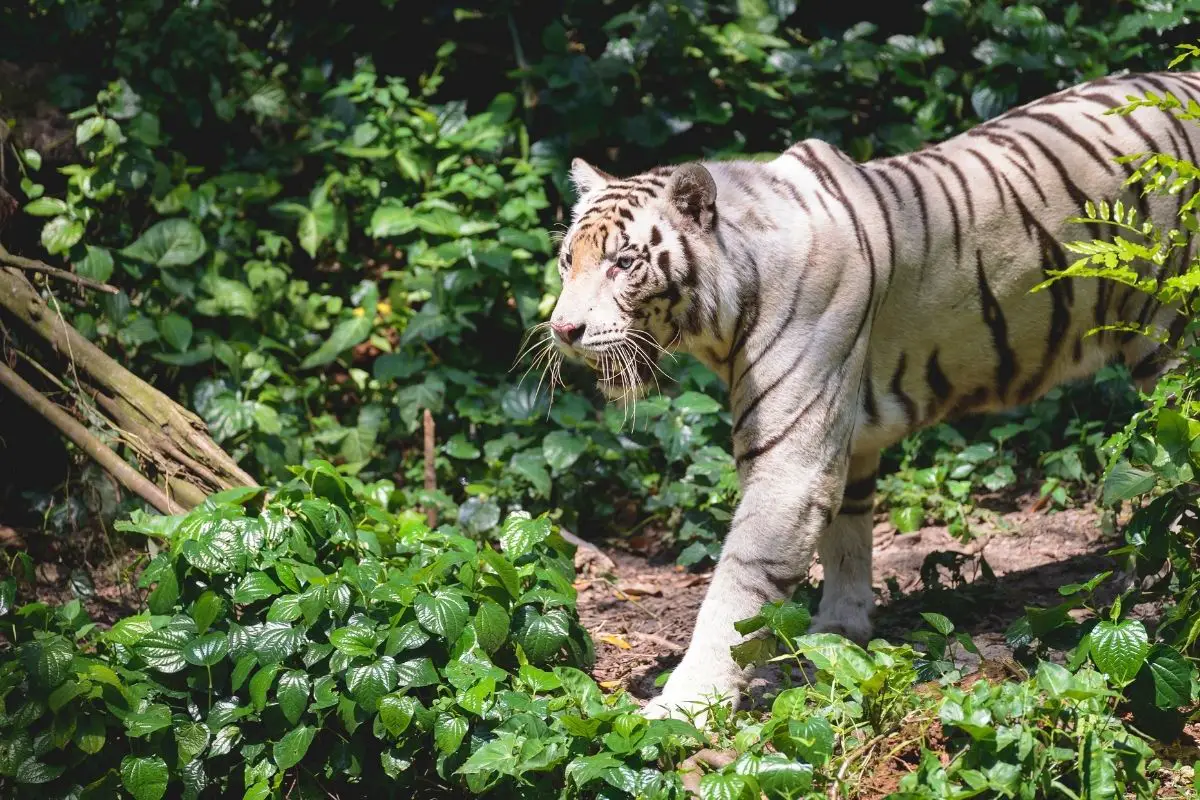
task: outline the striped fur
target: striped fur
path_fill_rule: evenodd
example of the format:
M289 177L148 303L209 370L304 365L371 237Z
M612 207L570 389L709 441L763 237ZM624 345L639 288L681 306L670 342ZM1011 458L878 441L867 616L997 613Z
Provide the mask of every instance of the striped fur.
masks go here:
M733 448L744 494L686 655L649 711L658 715L716 693L734 701L746 678L728 655L739 638L732 624L791 591L819 552L827 585L815 626L865 640L871 632L871 508L879 451L914 430L957 415L1024 404L1064 381L1086 376L1108 362L1123 361L1140 377L1154 374L1154 343L1132 335L1084 335L1093 327L1121 319L1164 324L1178 316L1108 282L1062 280L1033 295L1028 290L1068 260L1060 242L1102 234L1067 222L1090 199L1125 199L1170 228L1181 197L1140 197L1121 188L1129 168L1113 161L1121 154L1158 151L1195 160L1200 138L1172 116L1147 108L1122 117L1102 114L1131 95L1152 91L1200 101L1200 78L1184 72L1107 78L1068 89L1024 106L940 144L908 155L857 164L833 146L809 139L771 161L690 164L618 180L577 161L572 172L581 194L559 254L564 288L552 317L561 351L600 366L602 388L611 396L645 385L657 347L675 346L696 355L727 382L734 417ZM623 346L626 356L610 362L609 353Z

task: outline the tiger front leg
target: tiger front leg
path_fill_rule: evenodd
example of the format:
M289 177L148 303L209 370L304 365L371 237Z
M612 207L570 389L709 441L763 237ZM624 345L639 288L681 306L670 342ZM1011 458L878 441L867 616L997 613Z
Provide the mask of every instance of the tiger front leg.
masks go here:
M795 467L803 460L775 458L756 465L749 476L711 584L697 618L689 648L664 687L663 694L646 706L644 713L652 717L699 715L711 704L731 704L736 708L751 674L737 665L729 650L744 640L734 627L735 622L754 616L763 604L788 597L798 582L806 577L818 539L840 499L843 478L835 464L821 470Z

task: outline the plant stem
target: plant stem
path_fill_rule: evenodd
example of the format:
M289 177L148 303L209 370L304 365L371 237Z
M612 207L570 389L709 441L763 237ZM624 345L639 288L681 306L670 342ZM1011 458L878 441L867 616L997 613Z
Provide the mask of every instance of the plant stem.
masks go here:
M0 244L0 263L16 268L48 275L63 280L69 281L86 288L110 294L118 294L120 289L109 284L95 281L66 270L51 266L41 261L13 255Z

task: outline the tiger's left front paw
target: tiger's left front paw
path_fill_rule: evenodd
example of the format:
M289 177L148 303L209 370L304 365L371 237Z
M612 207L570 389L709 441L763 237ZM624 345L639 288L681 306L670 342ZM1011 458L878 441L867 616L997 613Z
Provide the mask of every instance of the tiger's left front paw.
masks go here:
M684 671L682 666L671 675L661 695L650 701L642 710L642 715L651 719L673 718L691 722L697 727L703 729L707 723L710 710L717 706L726 705L735 710L740 704L742 683L740 675L726 676L722 679L691 674L690 670Z

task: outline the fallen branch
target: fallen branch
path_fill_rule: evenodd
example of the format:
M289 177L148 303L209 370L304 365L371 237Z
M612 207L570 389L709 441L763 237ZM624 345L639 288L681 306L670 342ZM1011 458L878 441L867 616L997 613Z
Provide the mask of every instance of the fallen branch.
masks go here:
M611 558L595 545L579 537L560 525L559 532L563 539L576 547L575 562L576 569L581 569L585 566L592 566L594 571L607 574L614 574L617 570L617 565Z
M13 255L0 244L0 263L19 269L45 274L63 280L68 281L89 289L110 294L118 294L120 290L114 286L87 278L70 271L51 266L41 261Z
M127 488L144 499L164 514L175 514L186 510L171 500L169 496L127 463L84 426L22 379L19 375L5 364L0 363L0 383L66 435L70 440Z
M7 311L49 344L62 363L45 366L29 352L14 351L50 384L73 399L74 409L85 412L82 422L7 367L4 383L28 404L37 401L36 409L124 485L165 513L179 513L200 504L209 494L239 486L257 486L256 481L210 438L204 421L132 373L75 330L65 319L52 295L48 304L22 273L0 261L0 311ZM144 475L113 451L123 444L136 454ZM106 445L90 428L112 433L112 446Z

